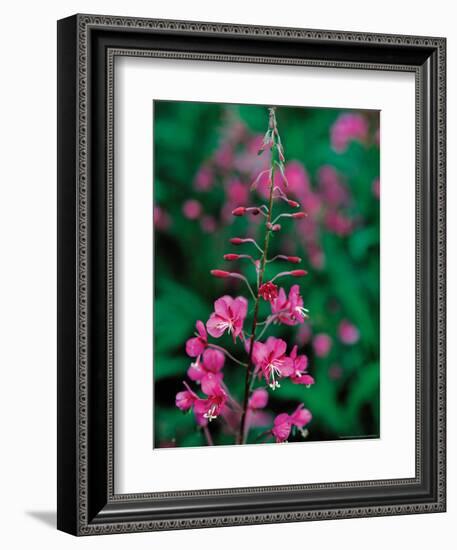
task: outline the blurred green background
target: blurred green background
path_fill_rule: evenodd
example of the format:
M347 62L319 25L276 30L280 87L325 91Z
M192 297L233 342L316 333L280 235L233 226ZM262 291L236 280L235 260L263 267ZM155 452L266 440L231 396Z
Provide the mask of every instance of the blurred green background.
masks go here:
M307 441L379 436L379 112L342 109L277 107L276 116L286 158L286 173L289 181L288 196L300 202L309 215L301 222L285 221L281 232L272 239L270 256L280 252L303 257L302 267L310 273L300 281L301 293L310 312L310 320L294 327L274 326L265 334L285 338L289 351L295 342L309 358L309 372L317 381L310 389L284 381L279 391L271 392L264 422L268 429L276 413L291 412L302 402L313 414ZM193 335L196 319L206 322L213 309L213 301L224 294L248 296L241 282L212 278L208 272L213 268L238 270L254 281L253 271L247 263L227 263L221 257L228 252L255 252L252 248L235 247L228 242L230 237L259 235L259 220L252 218L234 218L230 211L238 205L259 204L265 191L262 181L257 191L250 191L250 185L260 171L268 166L268 155L257 156L257 150L268 123L268 108L263 106L154 101L154 386L154 447L205 445L203 434L196 426L193 414L184 414L174 406L176 393L184 389L182 384L191 360L185 353L185 341ZM226 363L224 380L236 398L242 399L244 380L242 368ZM233 443L233 435L225 432L217 419L210 426L216 444ZM242 351L225 336L218 341L238 357L242 358ZM284 268L284 263L278 262L269 267L268 278ZM286 289L298 280L280 280ZM252 438L266 429L260 426L252 430ZM285 208L276 201L275 208L278 213ZM267 304L262 304L264 315L269 311ZM300 434L289 439L301 440Z

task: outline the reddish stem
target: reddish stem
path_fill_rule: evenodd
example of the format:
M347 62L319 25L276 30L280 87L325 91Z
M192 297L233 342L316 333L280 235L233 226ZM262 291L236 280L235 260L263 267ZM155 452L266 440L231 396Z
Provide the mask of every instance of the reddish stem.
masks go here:
M251 378L253 375L254 367L252 359L256 331L258 320L258 312L260 300L259 292L257 291L250 342L248 366L246 372L244 398L243 401L243 411L240 424L240 429L237 444L244 444L247 435L246 430L246 421L251 382ZM271 221L273 202L274 165L272 160L270 189L268 213L265 224L265 235L261 267L259 271L258 288L262 286L267 257L268 248L269 244L270 232L268 225Z

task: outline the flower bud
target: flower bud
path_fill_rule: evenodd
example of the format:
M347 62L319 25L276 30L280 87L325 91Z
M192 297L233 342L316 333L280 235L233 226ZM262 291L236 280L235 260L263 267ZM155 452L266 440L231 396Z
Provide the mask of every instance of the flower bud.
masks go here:
M281 225L279 224L274 224L271 228L271 229L273 232L277 232L281 230Z
M231 276L231 274L230 272L217 269L215 269L210 271L210 274L214 276L215 277L222 278L226 278Z
M303 270L293 270L288 274L294 277L302 277L307 275L308 273L307 271Z
M243 216L246 212L246 208L241 206L236 208L232 211L232 215L237 216Z
M247 241L245 240L247 239L238 238L240 237L230 238L230 243L234 244L235 245L240 245Z
M290 199L288 199L287 202L291 207L297 208L301 205L298 202Z
M295 213L291 214L291 217L295 219L302 219L306 217L308 215L304 212L297 212L299 213Z
M225 260L230 261L238 260L240 257L240 255L239 254L235 254L229 253L230 254L225 254L224 257Z
M288 261L292 263L296 263L297 264L302 262L301 258L296 256L288 256L286 257L287 261Z

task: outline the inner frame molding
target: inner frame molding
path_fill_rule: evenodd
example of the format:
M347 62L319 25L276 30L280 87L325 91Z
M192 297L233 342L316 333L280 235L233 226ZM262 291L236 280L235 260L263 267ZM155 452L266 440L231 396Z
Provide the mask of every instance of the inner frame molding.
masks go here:
M59 21L58 133L59 222L58 449L58 529L79 535L327 519L445 511L445 67L445 39L436 38L278 28L85 15L78 15ZM404 479L158 493L115 494L113 480L114 447L113 443L114 415L113 315L114 277L113 242L114 60L116 56L146 57L414 72L416 97L416 477Z

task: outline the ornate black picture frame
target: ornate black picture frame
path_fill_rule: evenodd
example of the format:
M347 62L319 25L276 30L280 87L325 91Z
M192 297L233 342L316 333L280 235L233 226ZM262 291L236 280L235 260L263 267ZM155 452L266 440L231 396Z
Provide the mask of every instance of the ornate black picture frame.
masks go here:
M86 15L77 15L58 21L58 451L58 528L71 534L83 535L388 515L445 511L445 93L445 38L440 38L297 29ZM113 483L113 200L113 59L122 55L215 61L403 71L415 73L416 103L416 472L415 478L146 494L115 494Z

